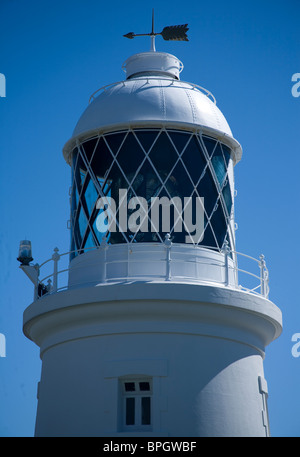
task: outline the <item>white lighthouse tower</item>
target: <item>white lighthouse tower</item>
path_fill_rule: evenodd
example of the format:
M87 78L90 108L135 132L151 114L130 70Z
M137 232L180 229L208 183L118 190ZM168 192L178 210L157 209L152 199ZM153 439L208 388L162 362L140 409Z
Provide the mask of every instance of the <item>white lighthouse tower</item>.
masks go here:
M34 302L24 311L24 334L41 348L42 370L39 388L35 436L177 437L248 436L270 436L267 406L268 391L263 366L265 347L281 334L281 312L268 298L268 274L263 256L253 263L256 269L249 272L258 283L252 287L243 286L235 242L234 199L234 168L241 158L242 150L211 93L193 83L183 82L180 76L183 66L175 56L154 50L155 32L151 29L151 51L133 55L123 64L126 79L105 87L94 94L64 148L63 153L72 175L70 191L71 213L70 222L71 252L64 256L56 249L50 261L44 265L32 265L30 242L24 241L20 248L21 267L35 284ZM186 39L186 26L165 28L162 33L164 39ZM51 264L54 269L42 280L42 271Z

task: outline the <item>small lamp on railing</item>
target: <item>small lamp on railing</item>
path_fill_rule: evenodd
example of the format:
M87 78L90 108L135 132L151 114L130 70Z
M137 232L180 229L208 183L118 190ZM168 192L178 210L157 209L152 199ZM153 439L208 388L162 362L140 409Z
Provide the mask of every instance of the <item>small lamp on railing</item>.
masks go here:
M20 263L21 261L21 265L29 265L29 263L33 260L32 256L32 252L31 241L27 240L22 240L21 242L20 240L19 251L19 255L17 259Z

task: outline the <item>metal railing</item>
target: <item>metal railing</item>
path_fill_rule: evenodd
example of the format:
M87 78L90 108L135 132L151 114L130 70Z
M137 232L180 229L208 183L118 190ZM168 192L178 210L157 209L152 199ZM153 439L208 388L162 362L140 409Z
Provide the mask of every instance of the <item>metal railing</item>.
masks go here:
M259 276L248 271L237 267L235 269L237 272L244 273L249 276L253 277L258 280L259 280L259 284L253 288L249 289L241 285L237 286L241 289L243 289L252 293L257 293L263 297L268 298L270 289L269 288L269 273L266 264L265 258L263 254L260 255L259 260L255 258L245 254L235 251L234 251L237 256L242 256L245 258L250 259L258 264L259 270ZM256 291L260 290L260 292Z
M218 265L223 271L223 280L203 280L204 283L209 282L244 291L264 297L268 299L269 293L269 275L264 255L260 255L259 259L250 256L239 252L230 250L229 246L225 244L224 249L216 251L221 254L222 263ZM30 267L35 268L37 272L36 279L34 283L34 299L36 300L50 294L56 293L63 290L76 288L89 284L86 279L81 283L77 281L75 285L71 286L68 285L68 274L71 269L82 268L82 265L69 265L69 255L79 251L70 251L60 254L58 248L55 248L52 257L41 264ZM172 258L172 242L166 237L164 244L166 250L166 254L164 258L160 260L165 262L165 274L160 278L167 282L180 277L173 272L173 264L182 262L182 260ZM98 281L102 283L129 280L134 278L130 276L114 278L107 276L107 267L117 262L129 262L126 260L108 261L106 254L109 245L89 248L93 250L99 249L104 251L103 272ZM238 265L238 259L245 259L257 265L257 274ZM240 274L247 278L253 280L254 284L241 285L238 283ZM40 271L48 269L47 273L44 277L40 278ZM207 258L202 262L198 259L194 262L198 264L204 263L207 267ZM65 258L65 263L64 268L59 269L59 265ZM85 267L90 266L87 258L85 262ZM196 280L201 283L201 276ZM185 280L193 279L186 276ZM141 264L146 260L140 260ZM96 281L90 281L92 285Z
M172 85L177 82L189 85L192 90L197 89L209 98L210 98L212 102L216 105L216 99L212 93L208 90L201 86L197 84L179 80L175 80L172 78L165 78L162 80L171 82L171 86ZM89 99L89 105L95 98L96 94L97 94L103 91L104 92L109 88L113 87L121 83L124 87L128 81L133 81L129 79L130 80L123 80L108 84L101 87L94 92L92 94ZM158 78L156 78L152 76L142 76L138 78L140 79L138 80L145 80L147 83L148 81L154 79L154 80Z

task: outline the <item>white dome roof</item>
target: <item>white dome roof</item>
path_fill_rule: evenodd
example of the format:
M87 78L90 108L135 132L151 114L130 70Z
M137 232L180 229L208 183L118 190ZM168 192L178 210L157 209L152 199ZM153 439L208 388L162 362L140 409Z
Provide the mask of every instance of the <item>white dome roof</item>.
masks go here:
M80 118L74 130L72 137L65 146L64 151L66 159L70 150L74 147L76 139L80 141L102 130L106 131L137 126L171 125L178 128L189 128L202 127L214 132L214 136L221 136L227 138L230 145L236 152L236 162L241 158L241 148L237 141L233 139L231 130L224 116L215 103L209 96L198 89L196 85L179 80L179 73L182 68L182 63L175 57L167 53L150 52L135 55L128 59L124 65L126 69L127 79L103 88L102 92L90 103Z

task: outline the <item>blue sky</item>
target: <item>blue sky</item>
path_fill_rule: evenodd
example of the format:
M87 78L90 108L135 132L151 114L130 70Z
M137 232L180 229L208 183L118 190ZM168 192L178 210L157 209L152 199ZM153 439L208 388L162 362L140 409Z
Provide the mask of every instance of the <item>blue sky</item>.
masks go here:
M0 331L6 338L6 357L0 357L0 436L33 436L36 408L36 390L41 368L38 348L22 334L22 314L33 298L31 283L18 267L17 257L19 241L27 237L32 241L34 261L40 263L50 257L55 246L65 253L70 248L68 232L70 171L62 156L62 147L70 137L78 119L88 103L89 96L101 86L125 78L120 65L132 54L150 50L150 41L145 37L128 40L122 36L128 32L144 33L150 31L152 8L155 8L156 28L158 32L166 25L189 23L189 42L164 42L159 36L156 41L157 50L175 54L185 65L180 79L200 84L212 92L244 152L242 161L235 167L236 195L237 249L254 257L264 254L270 271L270 298L283 312L284 329L280 338L267 347L264 366L269 388L269 410L272 436L300 436L299 410L300 406L299 380L300 372L300 359L292 356L292 335L300 332L299 267L299 239L300 227L299 182L300 156L299 125L300 99L291 96L292 75L300 71L299 1L295 0L259 0L202 2L187 0L141 2L136 0L107 2L99 0L26 0L0 0L0 71L6 78L6 98L0 98L0 191L1 199L0 252L2 263L0 274Z

